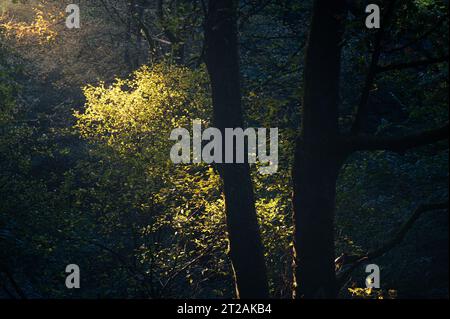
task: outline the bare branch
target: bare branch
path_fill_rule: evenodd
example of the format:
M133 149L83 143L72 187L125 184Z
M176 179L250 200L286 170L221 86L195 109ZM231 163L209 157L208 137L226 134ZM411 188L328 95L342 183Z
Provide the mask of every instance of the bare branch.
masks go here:
M389 49L384 51L386 53L391 53L403 50L421 41L436 31L443 23L449 17L446 15L438 19L437 23L431 28L418 37L403 45Z
M12 286L21 299L27 299L27 297L23 290L22 290L9 269L4 264L0 264L0 272L3 272L9 280Z
M380 28L375 37L374 46L370 64L367 73L364 85L358 106L356 110L354 121L351 128L351 132L354 134L359 133L364 125L369 111L368 107L368 103L370 92L372 88L377 74L378 66L379 59L382 51L382 42L385 32L385 30L392 16L394 9L395 1L391 1L388 6L385 16L383 26L384 27Z
M355 136L351 137L347 140L349 149L350 152L359 151L366 151L385 150L399 153L403 153L410 149L431 144L448 139L449 126L448 123L444 126L439 128L401 137L388 137L366 136Z
M267 6L271 4L273 0L267 0L261 4L255 6L245 15L240 18L239 28L240 30L244 29L245 24L248 23L248 22L252 16L257 15L260 11L264 10Z
M359 256L354 263L350 265L342 272L337 275L340 288L344 285L351 274L356 268L362 264L371 260L382 256L391 250L395 247L402 242L408 232L423 213L430 211L441 210L450 208L448 200L447 202L432 204L425 204L419 205L416 209L411 215L404 223L399 229L393 237L378 248L371 251L364 255Z
M208 254L212 252L215 248L214 246L210 246L205 249L198 255L190 261L188 262L183 266L178 269L174 269L173 273L169 275L168 279L166 281L162 286L161 291L162 296L166 289L171 283L176 278L192 265Z
M402 63L383 66L377 68L376 72L379 73L396 70L400 70L419 67L426 66L439 63L448 62L449 57L447 54L446 56L437 58L427 59Z

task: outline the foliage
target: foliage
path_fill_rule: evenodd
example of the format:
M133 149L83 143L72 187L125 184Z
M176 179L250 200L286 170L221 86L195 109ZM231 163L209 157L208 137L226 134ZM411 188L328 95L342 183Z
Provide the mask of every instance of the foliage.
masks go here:
M78 298L194 298L234 297L233 274L227 252L227 237L221 181L214 165L174 165L170 160L170 131L177 127L189 128L193 119L201 119L204 127L211 126L211 102L209 80L202 62L202 29L203 9L199 1L165 1L161 13L153 2L140 14L151 38L146 38L136 19L140 12L130 13L125 1L87 1L80 30L66 30L61 21L61 1L45 0L42 6L34 6L36 1L11 4L0 20L0 257L0 267L8 269L27 297ZM279 169L276 175L262 176L252 166L252 177L272 296L290 299L292 284L291 166L300 119L302 88L301 79L311 6L309 2L282 0L265 5L252 1L242 1L239 10L242 86L246 125L250 127L276 127L280 128ZM344 165L337 184L336 219L336 253L361 254L375 247L392 234L418 204L445 200L448 196L448 144L440 143L401 154L382 151L354 154ZM381 290L364 289L364 270L359 268L339 296L348 298L448 297L448 220L445 211L421 217L401 245L375 261L382 271ZM448 71L446 63L380 74L371 93L371 110L368 132L376 135L395 136L436 127L448 118ZM380 64L387 65L448 54L448 4L444 1L401 2L387 37ZM343 48L341 117L339 123L344 135L352 117L370 60L374 33L361 28L364 12L349 15ZM67 291L64 286L64 267L76 262L82 270L82 290ZM10 280L0 268L0 297L19 297ZM435 30L420 41L413 42L424 34L424 30Z
M57 33L56 31L52 29L53 25L56 24L59 19L61 19L62 13L57 16L52 14L48 14L43 11L43 4L38 7L34 8L34 19L31 23L8 21L8 17L4 16L0 16L0 28L4 29L5 35L9 37L13 37L19 40L19 41L27 37L33 37L37 38L40 43L43 43L55 40Z

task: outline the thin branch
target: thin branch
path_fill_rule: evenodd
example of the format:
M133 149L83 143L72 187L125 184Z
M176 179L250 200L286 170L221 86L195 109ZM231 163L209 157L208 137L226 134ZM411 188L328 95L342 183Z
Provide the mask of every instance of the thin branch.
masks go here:
M387 65L378 67L375 73L379 73L396 70L400 70L419 67L426 66L439 63L448 62L449 57L447 54L446 56L435 58L421 60L402 63L396 64Z
M367 73L364 85L358 106L356 110L354 121L351 128L351 133L355 134L359 133L362 129L364 125L369 112L368 105L371 90L373 86L377 73L380 56L382 52L382 43L386 28L393 14L395 4L395 0L392 0L388 5L383 24L377 33L375 37L374 45L374 49L372 54L371 61Z
M364 255L358 257L354 263L352 264L342 272L337 275L340 288L344 285L351 274L356 268L362 264L371 260L382 256L394 248L402 242L408 232L412 227L417 220L421 217L423 213L430 211L441 210L449 208L449 201L441 203L433 204L425 204L419 205L416 209L411 215L404 223L399 229L393 237L378 248L371 251Z
M17 299L7 288L4 284L3 286L0 282L0 286L4 291L10 298L11 299Z
M201 5L203 12L204 16L207 17L208 15L208 9L206 4L204 0L200 0Z
M350 152L359 151L368 151L385 150L399 153L403 153L410 149L431 144L448 139L449 127L448 123L444 126L439 128L401 137L388 137L366 136L356 136L350 137L347 141Z
M196 262L205 256L209 253L213 251L215 247L213 246L209 246L204 250L197 256L180 268L175 270L174 271L168 278L164 284L162 286L161 290L161 294L163 294L172 281L178 277L183 272Z
M273 0L266 0L266 1L259 5L254 6L247 14L241 17L239 25L239 30L243 30L245 28L245 24L248 23L248 22L252 16L256 15L263 10L269 5L270 5Z
M3 272L9 280L12 286L17 293L21 299L27 299L26 295L15 280L12 274L8 268L5 265L1 264L0 265L0 272Z
M131 275L133 275L134 279L139 282L143 283L143 287L146 293L149 294L149 289L147 281L145 280L146 274L140 271L133 265L127 260L127 258L114 250L104 245L97 241L91 240L84 238L78 238L74 237L64 234L59 230L51 233L52 235L60 239L70 241L74 241L83 242L97 247L109 253L117 259Z
M151 53L154 54L155 50L155 45L153 41L153 38L150 33L148 29L140 19L136 19L137 24L144 34L145 38L147 41Z
M111 5L111 7L114 13L122 24L124 25L128 24L127 23L123 17L122 17L117 8L113 5ZM100 1L104 8L110 16L112 16L111 12L109 9L108 2L107 4L105 0L100 0Z
M435 25L431 28L418 37L410 41L403 45L389 49L384 51L386 53L391 53L403 50L421 41L436 31L443 23L448 17L446 14L445 16L441 17Z

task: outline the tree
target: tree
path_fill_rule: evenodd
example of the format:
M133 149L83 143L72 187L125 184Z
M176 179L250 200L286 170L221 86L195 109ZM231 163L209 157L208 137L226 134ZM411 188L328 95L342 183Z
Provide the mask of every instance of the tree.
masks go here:
M233 0L164 0L81 0L82 28L69 30L65 25L67 3L55 0L3 1L0 12L0 298L233 298L259 297L290 298L295 278L295 296L307 298L440 298L448 296L448 63L448 0L377 1L382 12L380 29L366 29L364 1ZM276 174L260 175L246 165L196 163L175 165L170 159L172 129L191 127L193 119L200 119L203 127L279 127L279 166ZM68 262L80 265L85 289L66 290L64 269ZM381 266L381 289L364 289L364 264L371 262ZM291 250L294 244L296 250L294 279Z
M303 102L301 135L297 142L293 172L294 188L294 196L293 200L295 227L295 262L297 266L295 271L296 285L294 293L296 297L335 297L336 291L334 264L334 250L333 221L335 193L335 185L342 158L341 150L337 147L336 140L338 136L338 105L341 39L345 17L344 1L330 1L317 0L314 5L312 21L306 57L304 79L305 88Z
M361 96L349 134L340 133L338 122L339 118L339 85L342 37L346 14L345 1L333 1L315 0L305 61L304 82L304 93L302 111L302 126L300 135L297 140L293 173L294 187L294 195L293 199L295 230L294 234L295 248L295 285L294 296L298 298L335 298L339 289L335 273L334 220L336 189L336 181L343 163L355 151L365 151L384 150L403 153L410 149L448 139L448 124L440 128L400 137L385 137L366 135L363 129L368 119L369 107L368 100L377 72L417 66L417 63L401 64L397 66L379 68L378 64L382 44L383 28L377 33L371 61ZM393 13L395 1L391 1L385 9L384 26ZM433 59L428 64L440 62L443 59ZM369 256L379 256L379 254L369 254Z
M235 275L237 297L243 298L265 298L269 296L264 256L256 213L254 196L249 167L247 163L244 164L220 164L219 172L223 180L227 223L230 246L230 254ZM209 0L205 34L206 50L205 58L211 82L213 106L213 124L224 133L226 128L235 128L243 126L243 119L241 101L240 74L237 33L236 10L236 2L232 0Z

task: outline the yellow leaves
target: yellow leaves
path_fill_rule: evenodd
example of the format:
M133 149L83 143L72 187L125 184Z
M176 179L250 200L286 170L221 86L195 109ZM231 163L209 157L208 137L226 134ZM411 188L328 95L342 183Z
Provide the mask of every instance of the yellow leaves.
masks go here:
M47 13L43 12L43 6L39 6L33 9L34 13L34 19L30 23L22 22L18 22L8 19L8 15L0 15L0 29L3 29L6 36L15 38L17 40L22 40L26 38L35 38L41 44L55 40L58 33L54 29L54 27L62 17L64 13L60 12L59 14Z
M206 78L204 70L194 71L183 67L161 63L151 67L145 66L134 72L129 79L118 79L111 85L107 87L102 82L97 86L86 86L83 90L86 100L86 108L84 113L74 112L77 119L77 127L83 137L104 142L108 145L115 147L118 151L125 155L147 155L143 153L167 155L165 150L168 146L170 131L175 128L186 125L194 118L208 118L207 107L209 103L209 96L206 87ZM155 153L155 147L159 149Z
M105 146L106 152L117 154L123 159L144 168L145 179L156 186L152 194L152 207L165 207L150 229L142 230L149 233L168 227L179 238L195 238L190 243L197 249L203 249L211 245L221 245L225 236L224 227L224 203L220 193L220 180L218 174L207 165L175 165L170 162L169 152L172 143L169 139L171 130L178 127L190 127L191 120L201 117L207 125L209 119L210 99L205 70L193 70L183 67L161 63L151 67L145 66L136 71L127 79L116 79L110 86L103 83L83 87L86 100L84 112L73 112L77 120L76 126L81 136L101 147ZM139 203L135 206L142 210L143 206Z
M362 298L371 298L375 297L376 299L380 299L373 295L374 289L370 288L348 288L348 290L352 295L353 297Z
M386 292L381 289L365 288L351 287L353 288L348 288L348 290L351 294L353 298L360 299L393 299L397 298L397 291L392 289L390 289Z

